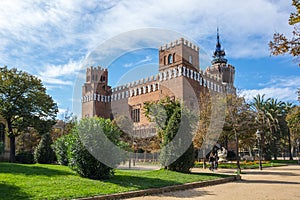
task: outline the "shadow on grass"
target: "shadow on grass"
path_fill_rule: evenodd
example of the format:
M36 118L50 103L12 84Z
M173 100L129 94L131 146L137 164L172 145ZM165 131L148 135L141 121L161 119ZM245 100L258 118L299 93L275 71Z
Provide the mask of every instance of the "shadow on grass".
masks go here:
M69 175L73 175L73 173L65 171L47 168L46 167L38 166L30 164L26 165L27 164L8 163L0 163L0 173L20 174L31 175L39 175L50 176Z
M131 176L125 175L116 175L111 179L105 180L105 182L108 182L113 183L119 185L123 187L133 187L138 189L142 189L157 188L166 186L177 185L181 184L180 182L168 180L164 180L157 178L142 177L130 175Z
M116 174L112 179L106 180L104 181L107 182L113 183L124 187L132 187L138 189L158 188L168 186L179 185L183 184L182 181L176 181L176 177L172 180L164 180L163 178L157 177L137 176L132 174L130 175ZM216 179L211 177L217 177L221 178L230 177L230 175L225 175L209 173L198 173L194 172L189 174L198 176L209 177L208 179ZM197 180L200 181L207 181L205 180ZM189 181L192 182L194 181Z
M25 192L20 191L20 188L16 186L12 185L4 184L5 183L0 183L0 199L11 200L21 199L24 200L30 199L30 195L29 197L28 194L24 193Z
M231 177L234 175L221 174L220 175L216 169L215 173L208 173L194 172L189 173L192 174L203 176L208 176L215 177L224 178Z

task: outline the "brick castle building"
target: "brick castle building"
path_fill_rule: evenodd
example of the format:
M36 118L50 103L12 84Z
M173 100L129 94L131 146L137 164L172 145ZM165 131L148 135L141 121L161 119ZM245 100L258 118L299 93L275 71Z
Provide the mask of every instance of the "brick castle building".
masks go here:
M109 74L107 69L100 67L89 67L86 71L86 81L82 88L82 118L97 116L105 118L115 118L121 115L125 115L132 120L134 127L134 134L150 136L156 134L154 126L147 120L143 113L143 108L144 102L151 101L157 101L167 96L173 99L177 99L184 102L190 109L195 109L199 97L201 92L235 93L236 91L234 84L235 67L227 63L225 56L225 52L221 47L219 39L219 34L217 34L217 42L215 51L213 55L212 65L203 72L199 66L199 47L182 38L160 47L158 51L159 55L159 69L157 75L134 81L130 83L112 88L108 83Z

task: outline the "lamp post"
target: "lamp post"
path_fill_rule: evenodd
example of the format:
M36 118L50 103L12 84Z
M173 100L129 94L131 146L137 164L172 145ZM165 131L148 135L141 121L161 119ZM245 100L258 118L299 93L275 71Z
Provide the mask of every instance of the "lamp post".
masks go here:
M262 170L261 153L261 148L260 144L261 138L261 134L260 130L257 130L256 132L256 136L258 143L258 149L259 163L259 170Z

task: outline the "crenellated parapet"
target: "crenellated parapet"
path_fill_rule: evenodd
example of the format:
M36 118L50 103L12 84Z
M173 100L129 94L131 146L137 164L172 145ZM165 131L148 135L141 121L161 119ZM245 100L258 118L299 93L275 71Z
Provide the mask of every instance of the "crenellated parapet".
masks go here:
M111 95L104 95L93 93L83 96L82 101L83 102L91 101L110 102L122 100L132 97L149 93L159 90L161 82L168 81L182 76L195 81L199 83L199 85L207 88L210 90L221 93L225 91L224 88L224 84L222 84L222 80L220 76L201 71L197 71L190 69L185 66L180 66L162 71L156 75L145 78L135 81L131 82L127 84L118 86L111 89Z
M182 44L186 46L191 48L196 51L199 52L199 47L191 42L183 38L179 38L181 39L178 39L174 41L163 45L159 47L160 52L161 51L169 49L179 45Z

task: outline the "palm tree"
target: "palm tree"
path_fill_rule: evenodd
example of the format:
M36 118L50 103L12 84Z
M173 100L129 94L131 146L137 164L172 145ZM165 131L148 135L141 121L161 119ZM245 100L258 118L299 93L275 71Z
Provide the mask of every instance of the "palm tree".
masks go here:
M288 145L289 159L292 160L293 160L292 151L291 136L290 132L290 128L288 127L288 123L286 118L287 118L288 113L296 106L289 102L284 102L284 104L282 106L283 111L283 115L281 119L282 123L281 124L285 127L280 129L284 130L282 129L286 130L287 135L288 139Z
M250 109L251 109L256 113L255 122L257 123L258 127L259 130L260 128L261 136L261 150L264 157L268 159L266 155L270 155L267 152L269 149L266 144L266 135L267 125L266 121L267 121L265 112L266 104L266 102L270 99L265 100L265 95L261 95L259 94L254 97L253 96L253 100L250 104Z
M282 116L283 108L284 104L283 102L273 98L271 98L267 100L265 106L265 113L269 130L270 130L270 141L272 149L272 152L275 160L277 160L277 144L280 138L279 130L280 130L279 124L279 120Z

